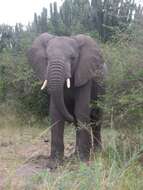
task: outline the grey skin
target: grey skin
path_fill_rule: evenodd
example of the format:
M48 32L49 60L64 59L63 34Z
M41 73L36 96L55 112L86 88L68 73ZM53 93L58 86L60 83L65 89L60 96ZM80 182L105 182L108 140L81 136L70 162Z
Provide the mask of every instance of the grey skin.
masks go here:
M51 133L51 153L50 158L51 162L56 161L62 161L64 154L64 143L63 139L64 129L64 125L65 121L74 122L76 126L76 146L75 151L79 156L82 161L89 161L90 151L93 144L93 149L101 148L101 125L102 111L97 107L91 108L90 104L92 100L97 100L99 96L104 93L104 80L106 69L100 50L97 44L91 37L84 35L80 35L68 37L63 37L53 36L47 33L43 33L38 37L36 38L28 52L28 56L29 60L39 79L43 81L48 80L47 89L50 95L50 115L52 124ZM71 84L70 88L67 88L66 81L69 77ZM92 143L91 136L92 131L93 141Z

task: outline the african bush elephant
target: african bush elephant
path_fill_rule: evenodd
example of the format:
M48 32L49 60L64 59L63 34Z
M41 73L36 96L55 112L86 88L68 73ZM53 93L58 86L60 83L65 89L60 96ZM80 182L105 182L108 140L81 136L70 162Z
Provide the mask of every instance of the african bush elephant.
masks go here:
M82 161L89 161L90 151L92 144L94 149L101 148L101 122L100 122L102 113L99 107L91 108L90 104L92 100L97 100L99 95L104 92L104 85L103 83L104 79L105 67L103 59L99 48L95 41L91 37L84 35L80 35L68 37L60 37L51 35L47 33L43 33L38 37L36 38L28 52L28 56L29 60L39 79L43 81L42 89L47 88L50 95L50 115L52 124L51 133L51 152L50 159L53 161L62 161L64 154L64 141L63 143L64 125L65 121L74 122L76 126L76 146L75 151L79 156ZM94 138L91 141L91 136Z

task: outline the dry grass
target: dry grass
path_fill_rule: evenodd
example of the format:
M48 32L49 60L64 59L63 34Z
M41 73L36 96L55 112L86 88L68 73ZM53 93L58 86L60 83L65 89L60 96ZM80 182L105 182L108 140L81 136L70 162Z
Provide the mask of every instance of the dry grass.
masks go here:
M85 165L85 164L70 160L66 162L63 167L59 167L55 172L51 172L45 169L40 170L36 168L34 172L31 172L33 165L39 163L37 159L42 158L38 155L45 155L49 154L50 148L50 142L49 133L47 137L48 131L44 128L25 126L21 126L20 122L14 117L9 117L9 119L0 119L0 125L0 189L5 190L74 190L115 190L143 190L143 165L142 146L143 142L142 129L136 129L132 131L128 129L117 130L111 129L103 129L102 133L103 139L103 152L92 156L90 167ZM75 137L74 128L68 127L65 132L65 141L66 147L65 154L68 155L73 151ZM43 142L43 135L49 140L48 144ZM29 163L28 168L30 170L25 169L25 163Z

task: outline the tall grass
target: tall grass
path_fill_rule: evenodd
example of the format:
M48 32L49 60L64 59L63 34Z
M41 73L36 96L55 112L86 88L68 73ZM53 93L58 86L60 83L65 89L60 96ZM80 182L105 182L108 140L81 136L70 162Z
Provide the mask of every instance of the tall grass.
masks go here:
M90 166L88 166L84 163L74 162L73 161L69 162L62 167L58 168L55 172L51 172L47 170L40 173L34 176L29 180L25 181L25 188L30 190L34 189L39 190L85 190L116 190L114 189L121 190L141 190L143 187L143 168L142 164L143 155L141 154L143 139L141 135L142 129L135 129L133 134L130 130L124 130L116 131L113 129L104 129L103 131L104 145L102 153L96 153L94 156L92 155Z

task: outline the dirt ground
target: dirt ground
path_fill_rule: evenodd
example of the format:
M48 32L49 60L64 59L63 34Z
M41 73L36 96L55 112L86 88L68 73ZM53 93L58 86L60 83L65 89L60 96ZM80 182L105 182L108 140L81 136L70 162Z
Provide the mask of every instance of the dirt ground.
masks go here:
M18 190L22 189L22 184L26 178L39 172L45 169L47 156L49 155L50 151L50 137L49 130L36 128L25 128L21 127L23 128L0 128L0 190L11 189L18 189ZM74 145L72 141L72 136L71 134L71 139L66 139L66 134L65 136L65 141L69 141L66 143L65 152L66 156L68 156L73 150L74 149ZM45 139L46 137L46 141L45 143Z

